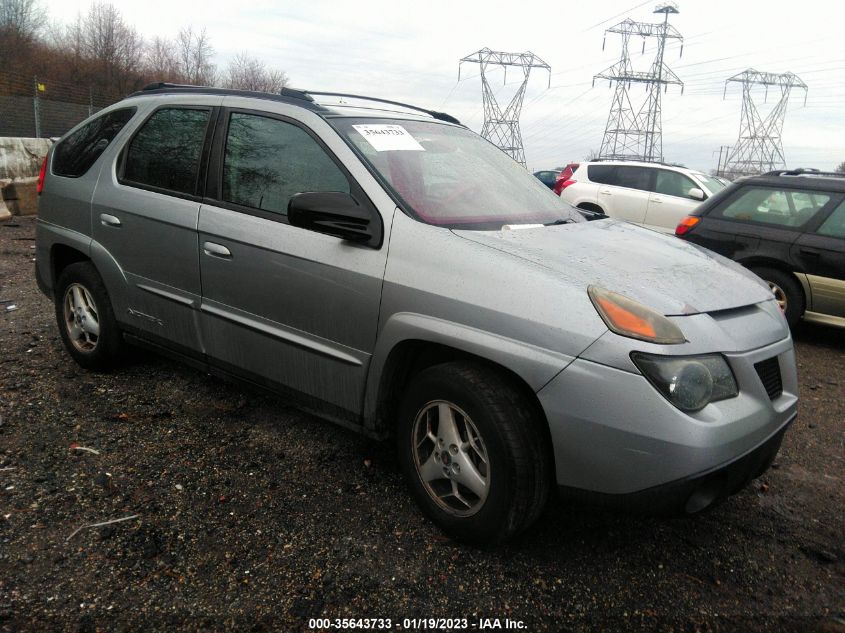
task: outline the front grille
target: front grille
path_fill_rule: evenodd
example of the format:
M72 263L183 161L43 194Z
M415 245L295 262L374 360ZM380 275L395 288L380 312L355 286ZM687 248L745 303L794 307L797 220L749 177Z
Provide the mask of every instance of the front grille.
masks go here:
M769 359L756 363L754 366L770 399L774 400L782 394L783 389L778 357L776 356Z

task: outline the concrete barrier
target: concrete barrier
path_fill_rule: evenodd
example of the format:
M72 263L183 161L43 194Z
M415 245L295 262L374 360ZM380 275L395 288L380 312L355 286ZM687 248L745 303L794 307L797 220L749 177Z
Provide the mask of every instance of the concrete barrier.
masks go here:
M36 187L39 170L44 158L52 143L51 139L0 137L0 221L6 220L15 215L33 215L37 213L37 198Z

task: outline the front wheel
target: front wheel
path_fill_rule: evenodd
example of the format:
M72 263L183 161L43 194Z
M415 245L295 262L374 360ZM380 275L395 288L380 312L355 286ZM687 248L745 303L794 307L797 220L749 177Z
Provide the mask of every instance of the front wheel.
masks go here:
M551 480L551 456L532 403L504 374L479 364L464 362L450 362L425 369L413 378L402 401L397 435L399 459L413 496L426 515L453 538L481 545L497 544L525 529L538 518L548 499Z

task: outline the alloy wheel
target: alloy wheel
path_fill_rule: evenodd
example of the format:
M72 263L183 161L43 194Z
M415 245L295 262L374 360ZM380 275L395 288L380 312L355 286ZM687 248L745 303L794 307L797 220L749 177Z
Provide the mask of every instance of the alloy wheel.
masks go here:
M455 516L464 517L473 515L481 509L488 495L490 484L490 465L487 450L479 431L469 416L455 404L444 400L430 402L423 406L415 418L412 435L414 464L425 489L433 501L445 511Z
M68 337L74 347L80 352L89 353L93 352L99 340L100 326L97 307L89 291L81 284L73 283L66 289L64 297L64 318Z

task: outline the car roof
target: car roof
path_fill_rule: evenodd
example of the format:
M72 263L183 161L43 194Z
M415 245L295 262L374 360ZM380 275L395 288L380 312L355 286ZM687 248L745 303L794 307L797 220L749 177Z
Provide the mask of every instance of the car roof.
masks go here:
M653 161L615 160L595 160L580 163L581 166L600 165L638 166L640 167L665 168L692 173L706 175L699 170L687 167L683 165L668 163Z
M405 103L373 97L343 93L298 90L284 87L276 93L165 83L159 82L148 85L141 90L128 95L127 99L149 96L185 94L232 96L281 102L308 110L325 118L356 117L404 118L408 119L429 120L433 119L447 123L462 125L458 119L448 114ZM319 101L330 101L323 104Z
M815 170L798 169L792 170L777 171L755 176L751 176L736 182L736 186L761 185L779 187L799 188L817 190L833 191L839 193L845 192L845 173L841 174L833 172L822 172Z

